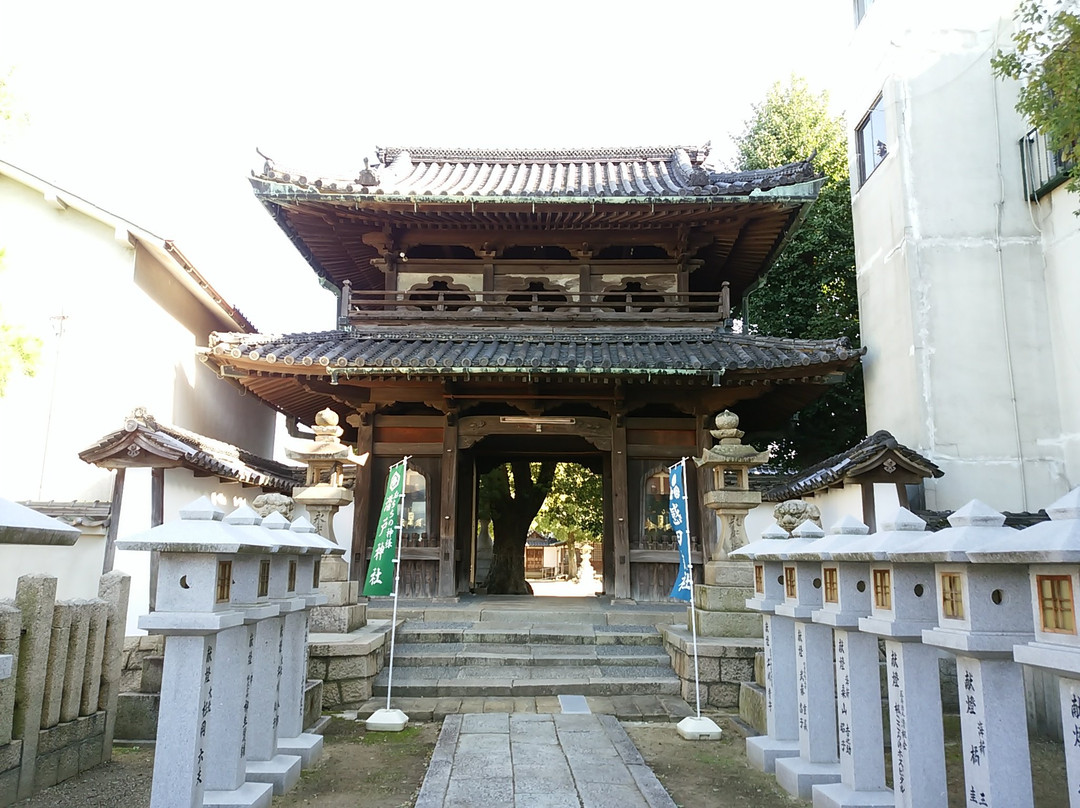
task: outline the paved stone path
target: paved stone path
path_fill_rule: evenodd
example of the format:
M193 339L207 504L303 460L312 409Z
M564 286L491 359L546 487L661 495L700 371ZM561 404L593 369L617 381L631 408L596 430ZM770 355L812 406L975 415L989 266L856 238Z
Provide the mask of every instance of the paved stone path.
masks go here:
M675 808L675 804L647 765L615 717L609 715L581 714L474 713L446 716L415 808L476 808L486 806L505 808Z

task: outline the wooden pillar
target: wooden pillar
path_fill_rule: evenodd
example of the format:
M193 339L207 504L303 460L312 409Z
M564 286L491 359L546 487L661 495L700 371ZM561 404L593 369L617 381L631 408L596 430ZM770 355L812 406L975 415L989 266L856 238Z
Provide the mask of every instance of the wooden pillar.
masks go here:
M440 498L440 524L439 529L440 545L438 588L438 597L451 597L456 594L455 581L455 565L457 508L458 434L457 419L455 414L449 413L446 418L440 474L441 487Z
M121 467L116 469L110 507L110 516L106 534L102 573L110 572L113 568L115 557L115 544L121 511L126 469Z
M351 547L350 579L359 580L366 574L367 564L367 547L371 509L372 469L374 465L373 446L373 427L374 415L372 409L366 409L349 418L348 422L357 427L357 438L355 454L364 459L362 464L356 466L356 475L354 485L354 505Z
M164 478L165 468L153 467L151 471L151 527L158 527L164 523ZM158 571L160 556L160 551L151 551L150 560L149 603L150 612L156 609L156 602Z
M863 522L869 527L871 533L876 532L876 511L874 493L874 482L864 482L860 484L862 499Z
M612 487L612 507L615 566L615 598L629 599L631 595L630 576L628 497L628 473L626 431L622 414L615 416L612 422L612 447L611 451Z

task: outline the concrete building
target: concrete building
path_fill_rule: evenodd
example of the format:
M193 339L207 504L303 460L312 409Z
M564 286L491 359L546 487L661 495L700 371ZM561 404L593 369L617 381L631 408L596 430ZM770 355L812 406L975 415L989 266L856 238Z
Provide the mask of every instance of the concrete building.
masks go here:
M1010 49L1015 0L854 0L856 23L849 51L848 85L843 92L848 121L862 342L868 349L865 361L868 430L886 429L942 469L944 477L926 480L926 508L954 510L977 495L1003 511L1038 510L1080 483L1080 333L1071 322L1068 309L1080 295L1080 220L1074 216L1080 197L1052 184L1057 168L1029 124L1014 109L1019 85L995 78L989 62L998 49Z

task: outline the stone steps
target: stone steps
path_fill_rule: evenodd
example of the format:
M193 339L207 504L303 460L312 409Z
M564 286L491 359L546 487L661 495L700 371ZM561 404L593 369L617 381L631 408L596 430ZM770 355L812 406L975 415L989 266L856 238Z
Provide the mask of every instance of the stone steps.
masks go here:
M558 696L490 697L418 697L398 696L396 687L392 706L404 711L413 722L441 722L446 716L467 713L486 713L495 712L556 714L567 711ZM621 721L675 722L693 714L693 710L682 698L673 695L661 694L657 695L586 696L584 700L589 712L614 716ZM357 718L364 720L377 710L387 707L384 696L366 701L355 712ZM574 711L581 712L579 703Z
M565 695L595 696L678 696L681 682L674 672L658 631L653 625L605 625L478 621L430 621L407 620L396 633L392 694L405 698L470 697L543 697ZM390 681L390 668L385 668L374 678L374 696L385 695Z

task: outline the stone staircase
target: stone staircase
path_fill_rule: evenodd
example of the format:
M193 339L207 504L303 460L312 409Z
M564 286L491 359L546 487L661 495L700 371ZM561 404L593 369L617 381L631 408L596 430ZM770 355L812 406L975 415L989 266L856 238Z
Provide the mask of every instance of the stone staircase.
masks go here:
M526 599L501 600L487 597L478 613L458 603L453 609L429 604L415 610L402 603L398 615L407 619L397 629L393 673L393 703L410 714L452 714L455 703L468 712L499 708L512 712L562 712L569 705L632 720L665 720L690 714L690 708L680 696L681 682L672 667L657 626L685 619L685 607L659 605L613 605L594 598ZM374 679L374 697L359 711L361 715L384 705L391 670L385 666ZM382 604L369 603L369 614L382 615Z

